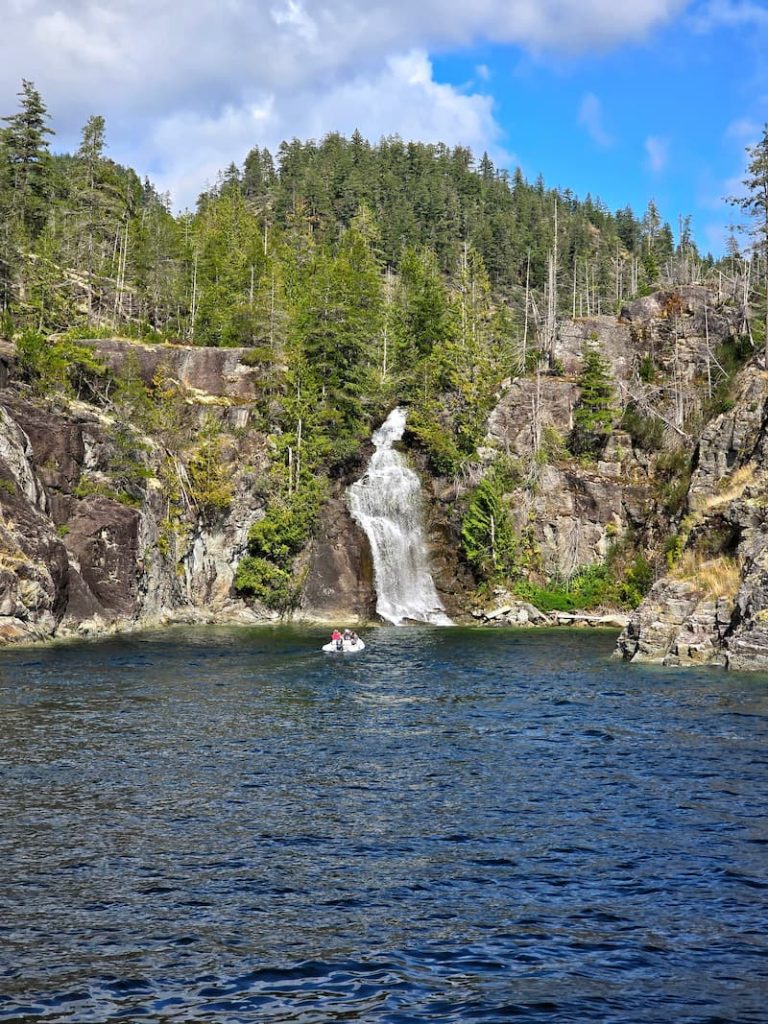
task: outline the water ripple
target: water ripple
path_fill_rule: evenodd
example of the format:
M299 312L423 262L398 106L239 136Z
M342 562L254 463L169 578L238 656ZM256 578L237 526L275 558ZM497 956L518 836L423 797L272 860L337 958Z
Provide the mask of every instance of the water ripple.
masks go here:
M412 629L371 631L363 657L342 661L319 656L320 636L310 631L194 628L30 652L3 651L0 678L0 1021L95 1021L115 1020L405 1024L409 1022L504 1021L764 1024L768 966L768 901L766 737L768 686L762 677L630 668L608 659L614 638L600 634Z

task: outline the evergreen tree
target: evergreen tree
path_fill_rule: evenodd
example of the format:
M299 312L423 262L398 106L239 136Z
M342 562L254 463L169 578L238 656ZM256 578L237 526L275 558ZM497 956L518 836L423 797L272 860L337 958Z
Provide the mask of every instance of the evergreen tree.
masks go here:
M438 356L443 386L448 388L456 398L461 447L468 451L473 450L486 410L486 401L489 391L494 389L496 380L493 364L495 348L491 335L492 312L490 283L482 259L474 249L466 245L459 261L454 283L454 306L455 330L451 339L440 349Z
M765 352L766 368L768 368L768 124L764 125L761 139L754 146L746 148L749 159L747 167L747 177L742 181L747 191L746 196L733 198L729 201L746 213L752 220L753 225L750 232L753 239L755 251L762 256L764 272L763 284L765 291L765 317L764 321L765 333Z
M263 270L264 256L258 219L243 197L237 180L231 176L222 182L217 194L208 196L195 222L195 244L196 252L194 340L196 344L237 346L253 344L255 327L252 294Z
M254 148L246 156L241 184L244 195L251 200L261 201L271 193L277 180L273 157L267 148Z
M429 249L415 250L409 247L403 253L400 264L401 295L399 364L404 370L413 365L417 359L429 355L435 345L442 346L452 337L454 328L447 291L434 253Z
M120 214L125 211L125 203L121 199L119 188L104 157L105 135L105 122L103 116L91 116L82 131L81 144L76 154L71 177L71 205L76 210L78 239L76 245L79 263L86 273L87 307L87 319L98 318L98 309L94 309L94 287L103 263L114 244L119 225Z
M479 577L485 580L508 579L516 574L520 543L504 501L504 474L492 469L474 490L462 521L461 535L462 545L465 556Z
M596 456L602 451L609 437L617 414L614 402L614 391L607 361L594 346L590 344L585 351L582 369L578 379L580 397L574 409L574 422L569 444L571 451L576 455Z
M5 165L5 175L11 194L11 213L18 219L23 233L35 237L40 231L45 221L50 193L49 186L50 157L47 136L53 134L47 123L49 117L46 106L32 82L23 79L20 94L21 108L18 113L1 118L8 125L2 132L3 161Z

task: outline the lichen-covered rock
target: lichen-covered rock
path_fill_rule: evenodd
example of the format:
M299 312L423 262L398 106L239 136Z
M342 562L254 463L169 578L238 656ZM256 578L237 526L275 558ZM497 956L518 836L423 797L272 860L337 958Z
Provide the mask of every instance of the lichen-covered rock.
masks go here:
M507 592L501 592L497 597L497 602L486 608L476 608L471 611L472 617L485 625L498 626L523 626L552 624L552 618L541 611L530 603L510 596Z
M631 328L612 316L597 316L565 321L559 326L556 350L555 354L568 374L577 374L582 366L584 350L590 344L598 344L601 352L609 361L614 378L624 379L630 376L637 350L642 347L634 343Z
M127 365L133 364L144 383L151 385L159 372L202 394L237 401L253 401L256 396L260 378L259 371L243 362L253 350L227 347L216 348L182 345L145 345L120 339L91 339L80 343L92 346L110 369L119 373Z
M617 536L644 517L648 496L647 479L641 482L625 471L633 456L629 435L618 432L595 467L582 467L544 451L551 461L536 468L535 487L528 478L510 494L510 506L518 533L532 535L540 555L543 570L548 574L567 576L580 567L602 561ZM487 442L491 450L518 458L522 465L531 465L536 446L564 445L572 426L572 416L579 390L574 382L561 377L542 377L538 380L526 379L512 382L489 418ZM533 426L538 415L538 427Z
M723 639L730 626L733 609L733 602L726 598L710 599L701 600L693 611L683 622L664 659L664 663L670 665L707 664L726 665L726 658L723 646Z
M727 666L732 670L768 671L768 621L757 618L745 623L738 633L728 640L726 652Z
M575 382L561 377L542 376L538 381L527 378L513 381L504 393L489 417L488 426L488 442L505 453L522 458L529 457L533 451L536 443L535 420L538 415L538 435L547 427L554 428L565 440L572 427L573 408L578 398L579 391Z
M570 576L578 568L603 561L615 539L632 524L635 506L643 503L645 494L638 495L636 485L626 482L624 478L600 473L598 469L583 468L571 465L562 468L556 465L548 465L541 468L533 496L524 487L514 493L511 503L513 518L519 532L532 531L544 571L549 575Z
M632 614L626 628L618 638L618 650L626 660L663 663L680 633L681 629L701 603L701 595L692 583L664 578L655 584L644 601Z
M763 530L752 530L744 545L746 559L740 588L736 598L733 627L725 641L726 654L728 666L735 669L768 669L768 524L763 523Z
M706 599L697 597L695 585L664 577L634 614L627 630L619 639L619 649L625 657L665 661L669 664L725 664L734 669L768 669L768 444L768 379L764 371L752 363L741 372L735 386L733 408L714 419L703 431L694 456L694 467L688 495L688 524L683 557L700 551L729 558L741 582L727 581L727 591Z
M248 529L263 507L249 461L259 464L259 449L249 450L247 441L223 453L231 470L232 499L228 507L212 518L202 516L188 503L186 521L166 522L168 503L159 480L152 476L153 459L163 457L148 440L142 457L148 475L137 489L133 505L115 499L111 476L114 457L113 424L109 418L79 403L53 409L10 390L0 393L0 642L37 639L73 633L93 633L178 619L231 619L249 621L272 616L239 601L231 588L236 564L246 550ZM105 491L83 495L78 487L86 476Z
M750 365L740 376L733 408L713 420L703 431L694 456L694 466L689 493L689 504L695 511L719 494L726 485L728 476L740 467L748 465L756 472L768 469L768 378L764 371Z

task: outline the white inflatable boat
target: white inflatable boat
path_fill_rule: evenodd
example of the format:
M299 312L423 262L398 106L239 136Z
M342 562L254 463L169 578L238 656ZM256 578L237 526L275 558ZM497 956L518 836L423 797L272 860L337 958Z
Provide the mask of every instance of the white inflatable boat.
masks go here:
M364 642L359 637L355 641L343 639L339 641L332 640L322 647L322 651L330 653L356 653L364 650L365 646Z

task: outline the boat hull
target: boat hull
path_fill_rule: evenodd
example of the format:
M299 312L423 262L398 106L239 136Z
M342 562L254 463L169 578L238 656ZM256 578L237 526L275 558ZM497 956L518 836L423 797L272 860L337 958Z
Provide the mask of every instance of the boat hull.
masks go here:
M356 644L346 640L342 641L340 646L336 641L331 641L322 647L322 652L333 653L357 653L364 650L365 646L364 642L358 638Z

